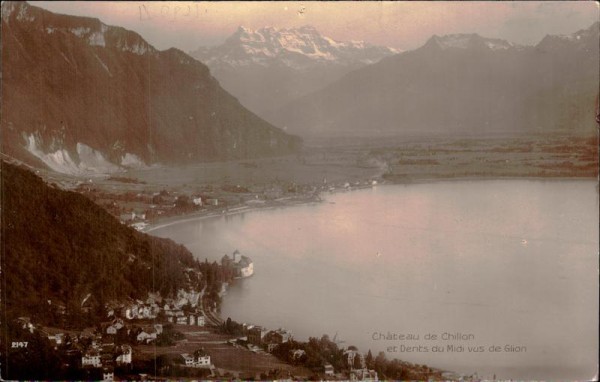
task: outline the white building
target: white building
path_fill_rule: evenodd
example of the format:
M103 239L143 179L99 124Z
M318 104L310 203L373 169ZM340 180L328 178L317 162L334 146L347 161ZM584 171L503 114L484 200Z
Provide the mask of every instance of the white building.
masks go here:
M356 350L353 350L349 349L344 352L344 356L346 356L348 364L351 369L354 367L355 362L355 358L358 357L361 367L364 368L365 366L365 360L364 355Z
M139 309L137 305L133 305L131 306L126 308L125 313L125 317L129 320L133 319L138 317L138 309Z
M304 350L300 349L293 349L295 350L290 350L290 351L292 355L292 359L296 360L299 359L307 353Z
M116 358L116 362L118 365L131 364L132 362L132 350L131 346L127 345L122 345L121 348L122 354L121 354Z
M350 380L352 381L356 381L377 382L378 380L378 375L376 371L364 368L362 369L356 369L351 371L350 376Z
M185 317L185 316L175 317L175 323L180 325L184 325L188 324L188 318Z
M194 365L194 357L186 353L182 354L182 357L186 366L193 367Z
M241 255L241 253L236 250L233 254L233 263L236 277L243 278L253 275L254 270L252 261L249 257Z
M48 335L48 339L51 341L53 341L58 345L59 345L63 343L64 334L62 333L58 333L53 335Z
M210 361L210 356L208 355L201 355L196 358L196 367L209 367L211 362Z
M103 381L107 382L111 382L114 381L114 372L108 371L104 371L103 374Z
M211 364L210 356L202 351L197 351L194 356L189 354L185 353L181 355L183 359L185 364L187 367L204 368L210 368Z
M145 331L141 331L137 336L136 338L138 342L143 343L149 343L157 339L157 335L156 331L147 332Z
M112 326L113 326L118 330L122 328L123 328L124 324L123 320L121 318L117 318L112 322Z
M101 361L100 356L98 353L92 352L94 353L87 353L82 356L82 366L84 367L88 366L97 367L101 367Z
M333 376L335 373L334 369L332 365L328 363L325 363L323 367L324 367L324 374L329 376Z

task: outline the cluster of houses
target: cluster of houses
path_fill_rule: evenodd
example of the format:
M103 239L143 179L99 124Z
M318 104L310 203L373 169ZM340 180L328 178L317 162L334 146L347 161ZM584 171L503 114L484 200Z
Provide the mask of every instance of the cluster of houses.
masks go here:
M366 368L366 364L364 354L355 349L350 348L344 351L344 356L346 357L348 364L350 368L350 374L349 376L351 381L378 381L378 376L376 371ZM357 356L359 361L360 366L359 368L355 368Z
M140 232L142 230L149 225L146 220L146 211L139 209L130 212L119 214L119 218L122 224L126 224L131 226Z
M329 363L324 363L323 368L323 373L329 377L334 377L337 379L343 379L353 381L359 381L374 382L378 381L378 375L376 371L366 368L366 365L364 355L356 350L349 349L344 351L344 355L346 358L350 370L348 375L336 374L334 367ZM359 368L355 368L356 357L359 357L360 366Z
M102 368L102 381L114 381L114 368L117 366L126 366L132 364L132 349L130 345L125 344L116 346L111 343L106 343L99 345L93 343L91 347L82 354L81 361L82 368Z
M245 187L238 186L223 186L220 191L212 188L192 193L164 190L160 192L154 192L146 191L135 194L131 192L116 194L102 192L87 185L78 185L78 192L94 194L96 200L123 223L142 231L148 226L148 222L156 218L181 213L181 207L188 211L203 208L210 210L239 206L250 206L272 201L282 201L296 198L300 195L304 197L310 196L315 197L321 192L334 192L376 186L378 181L371 179L364 181L353 181L329 182L324 178L322 184L298 184L294 182L276 182L266 185L257 185Z
M99 345L94 344L82 354L81 361L82 367L107 368L114 368L114 366L130 365L132 362L132 349L130 345L124 344L116 346L112 343L97 344Z
M32 332L39 331L55 344L57 349L59 345L68 345L67 355L71 358L78 359L81 369L102 369L102 381L114 381L114 371L116 367L131 365L133 360L133 353L132 346L128 344L115 344L116 336L120 333L126 334L126 338L131 339L133 343L149 344L156 340L163 331L163 325L155 323L141 324L130 324L124 318L116 317L111 321L100 323L100 330L89 328L77 333L62 333L50 328L37 328L28 317L22 317L17 320L22 328ZM213 369L210 356L202 349L191 354L182 354L183 364L188 367ZM193 325L199 321L195 317Z
M116 345L114 339L115 330L126 329L122 321L116 321L104 326L106 331L101 333L92 329L86 329L76 334L74 333L67 334L58 332L48 328L40 328L39 332L46 335L49 340L56 346L63 345L67 347L66 354L70 359L78 360L81 369L98 368L102 369L102 377L104 381L114 381L114 367L131 365L133 360L133 351L131 345L127 344L120 344Z
M140 328L136 328L134 333L137 342L139 343L148 344L156 340L163 331L162 324L155 324L153 325L147 325Z
M261 326L253 325L247 325L244 330L246 334L248 343L257 346L265 347L268 352L272 352L276 346L289 341L293 338L292 333L286 329L280 328L276 330L268 330Z
M198 349L200 350L195 351L193 355L186 353L181 354L185 367L204 368L212 368L210 356L202 349Z
M155 320L162 314L161 318L170 323L182 325L190 325L205 326L206 319L198 306L200 297L200 293L196 292L187 292L180 289L176 299L165 299L156 294L149 294L149 296L145 301L139 300L132 301L127 304L120 304L108 309L108 317L115 316L120 309L121 316L128 320Z
M28 317L19 317L16 321L18 322L17 323L22 329L27 330L31 333L35 332L35 327L30 318Z
M133 200L128 199L123 201L118 195L114 197L120 202L114 201L109 204L111 211L117 215L122 223L129 225L139 230L143 229L148 225L148 221L154 217L164 215L169 215L174 208L179 205L200 208L202 207L219 206L219 198L204 195L192 194L188 199L188 195L179 195L164 191L151 194L143 193L138 193Z
M172 323L182 325L187 325L204 326L206 323L206 319L204 315L198 310L194 310L190 312L186 313L182 310L165 304L164 309L164 314L167 320Z
M66 346L68 357L79 359L81 368L102 368L104 380L112 380L114 376L114 367L132 364L132 348L130 344L150 344L156 341L163 332L163 323L169 323L184 325L205 326L205 318L198 305L200 293L180 290L175 299L166 299L157 294L149 294L147 300L132 300L126 303L120 302L111 302L106 305L106 310L109 321L103 322L96 328L90 328L75 332L71 332L54 328L36 327L28 317L21 317L16 320L20 327L33 333L38 331L49 339L56 349L61 345ZM186 355L184 362L188 366L199 367L210 365L210 357L204 353L197 352L192 356Z
M363 369L354 369L350 371L350 381L357 381L374 382L378 381L378 375L376 371L367 369L365 368L361 368Z
M45 336L56 348L60 345L65 345L67 348L67 355L71 356L79 354L82 368L90 367L97 368L111 369L115 366L130 365L132 362L132 347L127 344L115 345L114 338L115 331L126 327L121 319L117 319L104 327L106 331L106 335L90 328L77 332L65 333L52 328L36 327L28 317L21 317L16 320L23 329L29 330L32 333L36 331Z

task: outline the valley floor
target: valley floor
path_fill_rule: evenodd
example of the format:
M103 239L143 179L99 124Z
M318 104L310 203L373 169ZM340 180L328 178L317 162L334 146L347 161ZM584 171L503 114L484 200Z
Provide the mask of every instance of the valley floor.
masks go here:
M395 139L348 139L340 142L314 141L300 153L293 156L224 162L214 162L175 167L159 166L131 171L112 177L90 177L94 186L107 191L137 191L171 189L191 192L210 186L237 185L263 188L280 184L313 185L350 183L382 177L397 180L426 179L462 177L596 177L598 173L598 141L596 137L553 136L549 137L439 139L433 140L416 139L411 141ZM45 177L70 189L82 179L43 171Z
M510 138L413 140L377 139L365 140L351 139L333 142L315 141L301 153L293 156L237 161L204 163L177 167L156 167L129 171L111 176L93 177L86 179L76 178L43 171L42 176L64 188L75 189L85 194L117 216L134 211L140 212L144 222L156 225L189 215L210 216L250 209L318 201L321 193L368 187L374 183L406 183L458 179L533 178L598 178L598 145L596 137L555 136ZM195 206L191 201L196 197L202 199L202 206Z

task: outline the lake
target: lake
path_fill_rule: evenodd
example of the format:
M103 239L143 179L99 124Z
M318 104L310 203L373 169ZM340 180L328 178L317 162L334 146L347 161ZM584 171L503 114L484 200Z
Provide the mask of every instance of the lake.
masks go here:
M598 194L594 181L480 180L382 186L344 193L326 194L323 203L257 211L229 216L184 222L157 229L152 234L181 242L200 259L218 260L237 249L254 260L255 275L235 282L224 297L221 316L238 321L259 324L272 329L286 327L300 340L325 334L340 341L340 346L357 345L361 351L386 352L385 356L463 373L509 379L590 379L596 374L598 354Z

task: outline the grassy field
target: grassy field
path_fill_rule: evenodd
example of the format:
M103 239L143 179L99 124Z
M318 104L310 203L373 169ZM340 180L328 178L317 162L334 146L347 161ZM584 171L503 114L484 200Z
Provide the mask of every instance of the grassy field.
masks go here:
M196 350L202 348L209 354L219 376L227 376L245 379L252 379L264 372L275 369L286 371L297 377L305 378L313 374L309 369L289 365L280 361L275 357L266 353L256 353L244 348L236 347L226 342L233 337L217 333L216 329L183 325L175 325L175 329L185 335L186 339L178 342L174 346L162 347L151 345L141 345L134 348L136 358L149 360L163 354L178 355L185 353L192 354Z
M65 188L75 188L78 184L85 183L107 192L178 190L182 192L195 192L225 185L240 185L253 189L292 184L307 185L340 185L347 182L351 184L376 179L397 183L444 178L495 178L502 177L577 178L586 177L595 178L598 174L598 143L595 137L554 136L546 137L445 139L404 141L399 139L345 140L335 145L313 142L300 153L294 156L238 161L205 163L182 166L155 166L143 169L130 170L115 176L73 177L40 170L40 174L50 182L54 182Z

